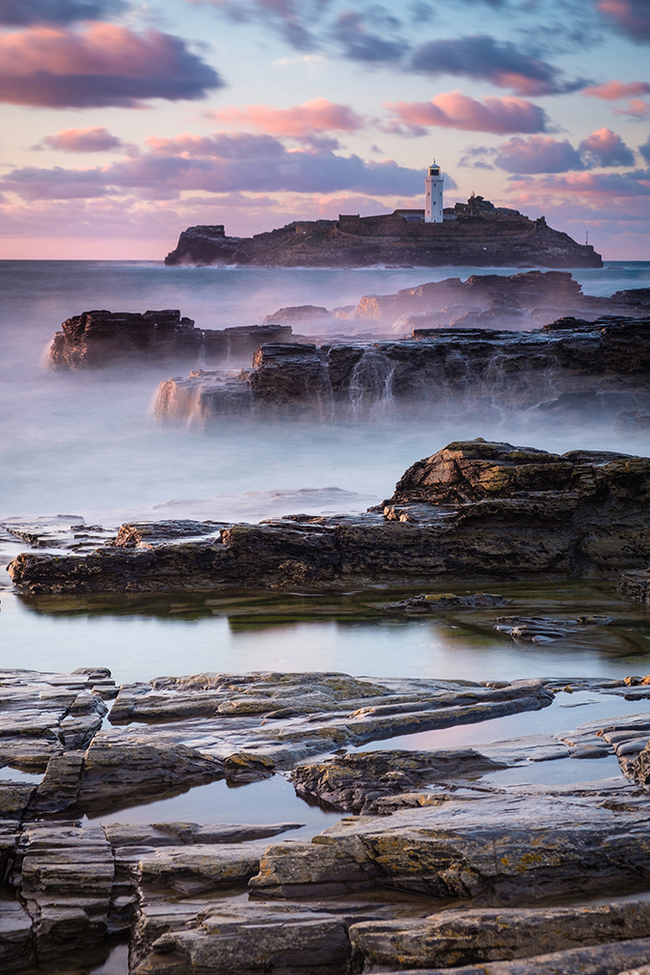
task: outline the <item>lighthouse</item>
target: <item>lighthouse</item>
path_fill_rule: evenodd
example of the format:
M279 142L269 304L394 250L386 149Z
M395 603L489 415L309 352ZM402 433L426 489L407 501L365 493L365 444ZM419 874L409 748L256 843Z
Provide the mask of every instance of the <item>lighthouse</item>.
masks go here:
M428 173L425 179L425 205L424 222L429 223L443 223L443 185L444 177L441 175L440 168L434 161L428 169Z

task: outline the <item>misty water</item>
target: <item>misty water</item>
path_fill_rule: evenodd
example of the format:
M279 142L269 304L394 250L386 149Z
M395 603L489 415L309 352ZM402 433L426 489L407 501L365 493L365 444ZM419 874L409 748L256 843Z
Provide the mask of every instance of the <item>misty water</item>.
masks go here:
M0 360L0 522L71 521L113 528L126 519L194 518L255 521L292 512L329 513L361 511L390 494L404 469L454 439L484 437L561 451L582 447L650 454L650 438L620 434L612 420L590 415L542 419L539 412L512 410L454 417L436 409L406 417L384 408L361 420L222 421L205 430L157 423L150 406L159 381L189 372L187 365L128 366L91 372L55 373L44 367L49 343L63 320L90 308L117 311L178 308L204 329L255 324L282 306L305 304L333 307L357 303L362 294L389 293L424 282L477 273L473 268L328 270L320 269L168 268L156 263L63 262L0 262L2 356ZM646 611L621 603L610 585L515 585L498 588L512 601L510 611L569 619L581 613L610 613L622 624L545 645L522 645L485 630L483 618L407 619L386 613L382 605L396 595L379 592L319 596L239 593L149 597L26 597L15 593L3 567L0 571L0 667L66 672L85 666L109 666L117 683L207 671L330 670L359 675L486 679L616 677L650 672L650 620ZM205 822L288 820L305 823L303 834L316 833L338 817L298 801L286 779L279 777L233 790L221 781L160 802L126 810L119 819L146 822L181 819ZM430 748L572 727L592 717L643 709L643 703L598 695L576 696L543 711L369 746ZM587 294L608 295L619 289L650 286L650 263L619 263L573 272ZM332 321L329 332L377 331L377 323ZM26 545L6 537L0 544L3 566ZM478 272L508 274L517 269L503 268Z

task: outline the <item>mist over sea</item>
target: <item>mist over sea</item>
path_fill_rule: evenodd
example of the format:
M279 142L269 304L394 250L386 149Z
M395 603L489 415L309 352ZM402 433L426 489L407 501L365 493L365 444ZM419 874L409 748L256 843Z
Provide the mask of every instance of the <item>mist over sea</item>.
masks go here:
M356 303L363 294L389 293L429 281L478 273L472 268L287 269L166 267L156 262L0 261L1 411L0 518L32 519L60 514L78 516L90 523L117 524L125 518L189 517L254 520L300 510L309 512L359 510L391 493L395 482L407 466L453 439L481 436L559 450L600 447L644 454L650 445L638 437L626 443L615 428L585 414L580 423L545 423L530 414L440 419L435 412L414 418L384 412L363 422L229 420L212 427L211 431L158 426L149 406L160 380L186 374L187 366L126 367L75 373L54 373L44 368L49 343L63 320L90 308L141 312L147 309L178 308L204 329L253 324L283 306L305 304L333 307ZM573 272L587 294L608 295L619 289L650 286L650 262L610 262L602 269L579 269ZM377 331L378 323L331 321L330 332ZM515 268L481 269L480 273L514 274ZM308 334L309 325L293 329Z

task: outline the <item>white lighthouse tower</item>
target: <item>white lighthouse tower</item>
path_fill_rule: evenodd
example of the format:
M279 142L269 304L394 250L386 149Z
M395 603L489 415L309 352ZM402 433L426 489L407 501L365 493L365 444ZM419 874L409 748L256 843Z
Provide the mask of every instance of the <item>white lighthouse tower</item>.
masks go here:
M434 160L432 164L428 169L428 174L425 180L425 207L424 222L429 223L443 223L443 187L444 177L441 175L440 168Z

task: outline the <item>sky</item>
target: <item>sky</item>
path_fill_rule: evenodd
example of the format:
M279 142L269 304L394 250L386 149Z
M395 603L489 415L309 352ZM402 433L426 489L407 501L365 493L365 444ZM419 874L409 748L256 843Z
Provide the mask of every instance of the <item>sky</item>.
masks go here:
M422 207L425 171L435 157L445 176L446 207L474 193L537 218L583 242L586 237L607 260L650 260L650 0L244 0L0 0L0 258L162 260L187 225L224 224L229 235L240 236L266 231L298 219L336 219L339 213L382 214L398 207Z

